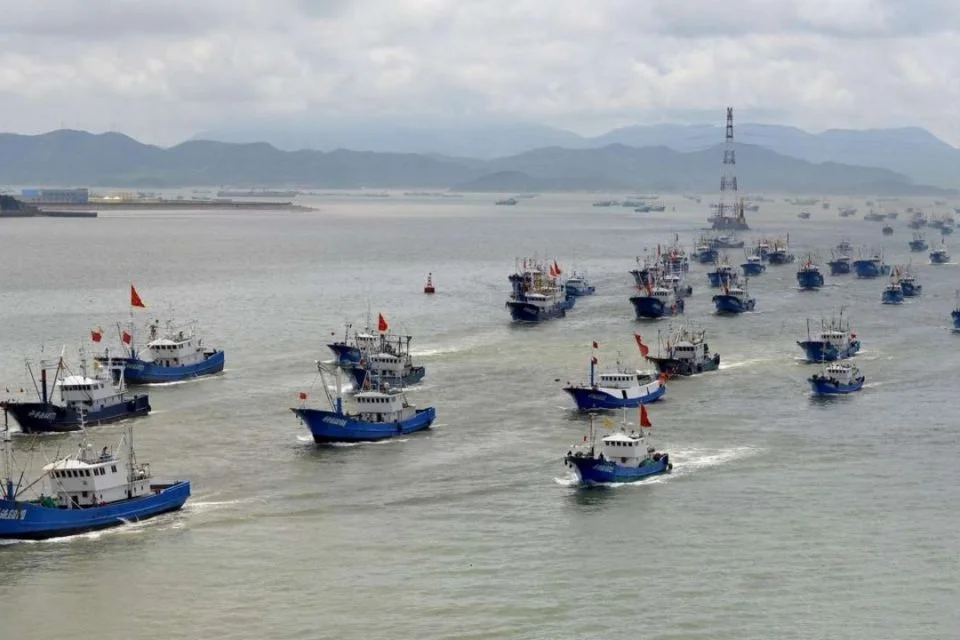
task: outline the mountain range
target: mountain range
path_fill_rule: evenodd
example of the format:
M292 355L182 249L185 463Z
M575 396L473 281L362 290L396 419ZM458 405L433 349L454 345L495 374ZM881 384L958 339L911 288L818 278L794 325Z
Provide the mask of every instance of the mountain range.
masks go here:
M596 148L545 147L494 159L459 158L435 154L393 153L337 149L327 152L312 150L285 151L263 142L241 144L194 139L167 149L145 144L118 133L93 134L81 131L61 130L39 135L0 134L0 183L27 185L79 185L125 187L170 187L219 185L345 189L421 187L494 192L587 190L604 192L657 191L717 192L723 154L721 145L695 150L679 151L663 146L631 146L615 143ZM954 191L915 184L908 176L891 170L830 162L816 163L783 155L764 147L740 144L736 150L742 191L775 191L824 194L901 195L952 195Z
M341 148L381 152L431 154L489 160L518 154L545 147L576 149L602 148L612 144L640 147L662 146L681 152L704 150L724 141L724 128L718 125L685 125L665 124L626 126L592 137L538 124L503 120L477 120L361 119L356 118L256 124L243 127L227 127L198 134L197 138L230 142L264 141L286 150L308 149L325 150ZM923 129L918 127L860 130L832 129L816 134L788 126L745 123L736 125L735 136L738 143L761 146L781 154L817 163L827 162L884 168L906 175L913 181L947 187L960 187L960 151Z

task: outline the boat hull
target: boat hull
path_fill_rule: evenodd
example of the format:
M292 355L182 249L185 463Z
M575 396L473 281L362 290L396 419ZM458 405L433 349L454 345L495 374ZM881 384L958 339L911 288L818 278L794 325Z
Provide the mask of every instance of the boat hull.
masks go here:
M916 241L910 241L910 250L913 252L921 252L926 251L929 247L926 242Z
M349 345L345 343L339 342L326 345L333 352L336 357L338 364L358 364L362 357L361 351L358 347Z
M907 298L920 296L922 293L922 285L916 284L910 284L902 281L901 285L904 297Z
M797 274L797 281L801 289L812 290L818 289L824 286L824 277L819 271L799 271Z
M110 359L109 363L113 366L112 374L116 382L120 379L120 368L122 368L125 382L129 384L150 384L181 381L221 373L225 364L225 356L222 350L207 352L204 361L195 364L177 367L168 367L134 358L118 359ZM97 361L104 363L109 361L105 358L97 358Z
M843 275L850 274L852 270L851 261L844 259L842 260L835 260L828 263L831 271L831 275Z
M310 431L315 442L319 444L332 443L380 441L405 435L428 429L435 420L435 408L430 407L423 409L418 409L413 417L403 421L387 423L379 423L363 421L350 416L323 410L303 408L295 408L291 410L300 418Z
M580 297L592 295L596 292L596 287L589 285L572 285L568 282L565 286L565 292L567 296Z
M852 264L858 278L875 278L888 275L890 274L891 265L882 264L878 265L874 261L866 260L863 261L859 260Z
M100 506L71 509L64 509L45 507L33 502L22 502L0 499L0 539L40 540L81 534L124 525L134 521L140 521L181 509L190 496L190 483L185 480L167 485L150 485L155 493L137 498Z
M835 345L826 346L828 345L821 341L798 341L797 343L804 351L808 362L830 362L845 359L852 357L859 352L861 345L859 340L851 340L849 344L846 348L842 349Z
M768 262L772 265L784 265L791 263L795 261L795 257L791 254L787 254L778 252L771 252L768 257Z
M665 373L669 376L690 376L701 373L718 370L720 363L720 358L719 354L715 354L712 359L706 360L699 363L693 363L688 360L684 360L672 358L650 357L646 358L656 367L658 373Z
M864 382L864 377L861 376L849 384L835 383L818 376L814 376L808 381L811 383L812 391L817 395L843 395L853 393L862 389Z
M48 403L36 402L23 403L9 402L3 405L5 411L13 415L20 426L22 433L53 433L77 431L81 429L81 415L76 409ZM148 415L151 409L147 395L134 395L122 403L94 411L84 411L83 421L86 426L92 426L114 422L128 418Z
M655 319L682 314L684 309L684 303L682 299L678 299L675 303L670 306L665 305L660 299L652 296L635 296L630 298L630 302L634 307L637 319Z
M882 294L881 300L882 304L893 305L898 305L904 303L904 295L902 290L895 291L885 290Z
M960 310L954 310L951 314L953 324L953 328L954 332L960 332Z
M664 454L658 460L650 461L636 467L627 467L610 460L603 460L591 457L571 455L566 456L566 461L577 473L582 484L589 486L619 483L635 482L646 478L664 474L672 471L672 464L669 460L669 454Z
M719 256L719 252L715 249L703 249L697 253L697 259L700 264L712 264L717 261Z
M760 275L765 272L765 266L761 263L744 263L740 265L743 272L745 276L755 276Z
M721 294L713 297L713 301L718 314L727 315L733 315L755 310L755 299L749 298L744 300L732 295Z
M931 264L945 264L949 262L950 256L945 254L939 253L930 253L930 260Z
M567 387L563 389L574 399L579 411L602 410L611 410L625 408L634 408L657 401L666 393L666 386L657 381L640 389L641 393L634 395L629 394L633 390L616 390L623 392L619 396L601 389L586 387Z
M574 297L568 297L566 301L561 303L557 303L548 307L542 307L535 304L517 301L508 301L506 305L511 315L512 320L516 322L535 323L564 317L569 309L573 307L573 301L577 299Z

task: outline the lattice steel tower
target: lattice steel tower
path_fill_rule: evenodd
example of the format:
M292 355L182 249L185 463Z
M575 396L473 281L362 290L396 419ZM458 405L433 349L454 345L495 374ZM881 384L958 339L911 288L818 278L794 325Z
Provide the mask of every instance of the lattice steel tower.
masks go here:
M739 199L738 190L738 183L736 175L736 168L734 140L733 108L728 106L726 117L726 128L723 161L723 171L720 186L720 201L718 205L717 215L720 219L737 217Z

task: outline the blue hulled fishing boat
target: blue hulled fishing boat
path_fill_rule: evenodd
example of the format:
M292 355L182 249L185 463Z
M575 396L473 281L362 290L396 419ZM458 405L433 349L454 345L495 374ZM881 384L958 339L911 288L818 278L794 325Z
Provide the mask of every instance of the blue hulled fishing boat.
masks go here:
M783 265L794 262L796 258L789 250L789 235L784 239L778 239L774 241L770 249L769 254L767 259L770 265Z
M723 261L716 264L714 269L707 273L710 287L715 288L732 285L737 282L737 271L725 258Z
M585 276L574 272L566 281L564 285L567 296L580 297L592 295L596 292L595 287L589 284Z
M745 276L750 277L759 275L765 272L767 266L763 263L763 259L758 255L751 255L746 257L746 261L740 265Z
M535 260L523 259L523 270L518 270L509 276L512 287L512 292L506 304L513 321L532 323L544 321L565 316L567 312L574 307L576 297L568 294L563 286L558 283L560 271L555 262L549 266L549 275L543 270L543 264Z
M946 248L945 242L941 240L940 246L934 250L929 254L931 264L947 264L950 260L950 256Z
M43 433L79 431L85 421L88 426L114 422L128 418L147 415L151 409L147 394L127 394L123 373L115 382L109 371L111 366L102 366L95 361L93 373L88 372L85 354L81 349L79 374L73 374L68 371L62 357L55 361L41 361L39 385L34 375L31 364L27 363L27 370L38 393L38 401L9 400L2 403L5 414L12 414L24 433ZM53 390L49 385L48 370L53 370ZM59 389L61 403L53 402L53 395Z
M681 314L684 310L684 301L677 296L675 290L661 282L657 282L639 288L639 293L629 299L634 308L637 319L656 319Z
M3 433L3 472L0 493L0 539L37 540L70 536L124 525L179 510L190 496L190 484L187 480L155 485L148 464L139 464L134 455L132 428L128 428L126 439L127 460L122 462L107 446L98 452L83 440L76 454L58 459L43 468L43 477L25 485L22 473L16 481L12 477L12 458L10 432L6 428ZM42 481L44 476L47 487L37 495L28 496L27 491Z
M717 259L719 255L718 248L714 246L713 239L707 236L702 236L695 241L694 250L694 255L698 262L702 264L713 264Z
M573 398L579 411L620 409L626 407L632 408L657 401L666 393L666 374L657 375L639 370L629 371L623 368L618 359L616 369L597 373L598 359L596 355L597 343L594 343L594 354L591 359L589 384L567 385L563 390Z
M374 382L383 383L395 386L408 386L419 382L425 377L425 366L414 366L410 348L412 336L394 335L386 336L388 326L381 313L381 326L386 327L380 336L377 346L365 352L358 364L346 364L342 365L352 378L355 389L369 389Z
M920 233L913 233L913 239L909 243L910 250L913 252L921 252L926 251L929 247L924 234Z
M658 373L665 374L669 377L678 376L690 376L719 369L720 361L719 353L711 355L709 347L705 340L705 331L679 327L668 334L665 340L660 336L658 343L658 355L649 356L649 348L638 333L634 335L642 356L655 365Z
M894 272L889 283L885 287L882 293L881 300L882 304L893 305L898 305L903 303L904 299L904 294L897 272Z
M565 464L576 472L581 484L587 486L634 482L650 477L670 472L673 466L669 459L669 454L659 452L647 443L643 431L652 427L647 414L645 405L640 406L640 432L628 428L624 411L624 420L620 430L601 439L601 445L597 447L594 420L594 416L590 415L590 434L584 437L584 445L571 448L565 457ZM613 421L604 418L604 426L609 429L614 429Z
M717 314L726 315L734 315L755 310L755 299L750 297L745 286L733 285L735 286L725 286L722 293L713 296L712 300L715 305Z
M198 337L195 323L182 327L176 327L169 321L164 331L159 331L159 323L155 322L149 326L150 339L142 350L136 347L136 334L131 326L130 331L121 330L122 342L127 354L120 358L105 355L95 357L98 363L109 366L116 382L123 375L128 384L144 384L180 381L221 373L225 364L225 356L222 350L204 347L202 338ZM93 332L94 340L99 342L99 331Z
M953 325L953 331L956 333L960 333L960 292L957 292L957 302L954 309L951 314L951 317Z
M802 264L797 273L797 279L799 287L806 290L815 290L824 286L824 278L819 266L814 262L814 258L811 254Z
M898 267L900 284L905 298L911 298L920 296L922 293L922 286L918 282L912 271L909 267Z
M853 267L858 278L875 278L891 274L891 266L884 263L882 254L878 251L870 253L861 252L859 258L853 262Z
M851 332L849 324L843 321L843 311L841 310L840 317L827 322L822 319L820 331L816 333L811 333L810 321L807 319L807 340L796 342L803 350L808 362L830 362L852 357L860 350L861 344L855 333Z
M845 275L851 273L853 260L853 250L852 246L848 240L842 240L831 252L832 259L828 264L831 271L831 275Z
M353 442L376 441L402 436L429 428L435 419L435 408L418 409L409 403L402 389L385 384L378 384L374 389L357 393L353 398L357 410L348 413L344 408L338 367L333 370L337 392L335 397L331 394L326 382L325 374L329 372L322 364L318 363L324 392L332 410L315 409L306 407L307 393L300 393L301 406L290 409L308 427L316 443Z
M655 260L646 254L643 259L638 256L636 260L637 267L629 272L634 278L636 286L640 287L644 287L648 284L653 284L658 274L663 272L658 260Z
M380 342L379 336L372 331L368 318L366 331L354 331L351 335L352 324L347 324L345 329L344 338L340 341L328 344L328 348L335 354L337 363L343 365L358 364L362 358L362 353L376 349Z
M811 385L814 395L839 395L852 393L861 390L865 379L856 367L846 363L834 363L825 367L821 373L812 375L808 381Z

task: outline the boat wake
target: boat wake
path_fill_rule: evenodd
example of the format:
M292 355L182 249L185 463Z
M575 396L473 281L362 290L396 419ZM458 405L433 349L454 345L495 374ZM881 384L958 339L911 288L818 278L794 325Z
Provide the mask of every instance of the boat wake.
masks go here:
M719 370L725 370L738 368L776 360L776 358L754 358L740 361L726 363L722 362L719 366Z
M220 378L223 374L228 372L228 369L224 369L221 373L194 377L189 379L165 382L147 383L141 386L154 388L171 387L193 384L207 380L216 379Z

